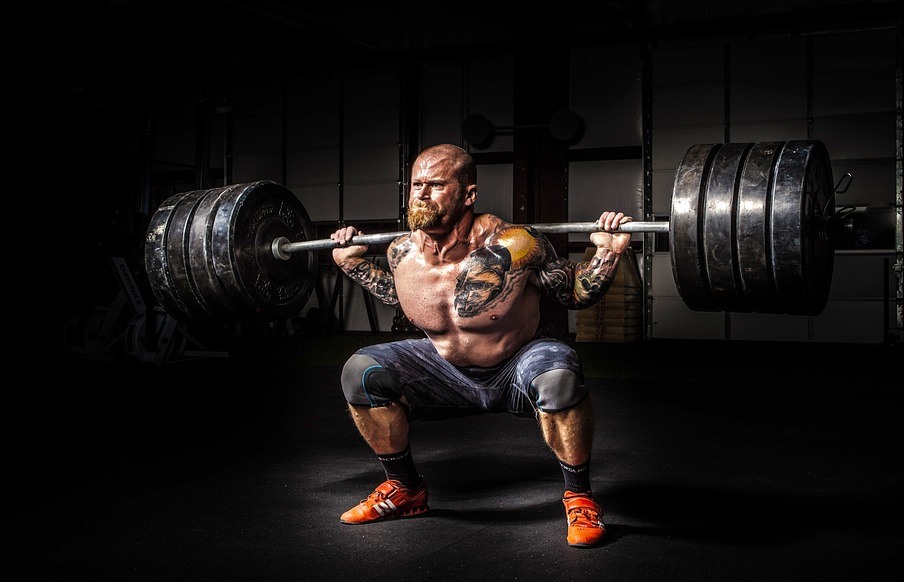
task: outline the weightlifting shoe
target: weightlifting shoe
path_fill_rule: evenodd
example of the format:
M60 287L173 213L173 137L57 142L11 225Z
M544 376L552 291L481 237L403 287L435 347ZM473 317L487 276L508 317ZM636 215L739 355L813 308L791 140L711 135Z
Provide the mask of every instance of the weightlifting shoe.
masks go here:
M426 483L415 489L405 487L398 480L387 480L381 484L365 499L356 506L343 513L340 518L341 523L348 524L363 524L392 519L415 516L429 511L427 503L428 499Z
M568 527L567 534L568 545L575 547L590 547L595 545L605 536L606 530L602 520L603 512L601 508L592 498L589 494L566 491L563 500L565 507Z

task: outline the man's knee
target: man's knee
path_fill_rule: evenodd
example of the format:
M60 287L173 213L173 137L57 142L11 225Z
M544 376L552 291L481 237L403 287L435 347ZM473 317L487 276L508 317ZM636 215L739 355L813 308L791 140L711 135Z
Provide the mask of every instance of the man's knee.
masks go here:
M385 406L400 398L399 386L394 377L372 358L362 354L353 354L342 368L341 383L346 402L353 405L375 407Z
M538 375L531 384L535 399L536 407L543 412L556 412L570 409L580 404L588 394L588 390L579 375L572 370L564 369L555 369Z

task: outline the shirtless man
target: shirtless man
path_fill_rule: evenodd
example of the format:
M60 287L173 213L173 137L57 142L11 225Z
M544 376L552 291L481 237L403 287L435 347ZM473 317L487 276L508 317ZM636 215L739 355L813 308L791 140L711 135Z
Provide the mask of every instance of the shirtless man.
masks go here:
M567 344L538 334L540 293L552 293L566 308L577 309L595 304L611 285L621 254L629 247L631 234L611 232L632 219L619 212L603 212L598 222L602 230L589 236L597 251L593 259L576 264L558 257L546 237L529 227L510 224L493 215L474 211L477 189L476 165L464 149L445 143L422 151L413 164L408 213L410 232L392 241L387 250L389 272L362 258L368 247L348 243L359 231L353 227L341 228L331 235L334 261L348 276L386 304L400 306L407 318L425 333L426 339L409 339L364 347L351 356L343 368L341 382L352 420L381 463L386 479L368 497L339 517L343 524L361 524L417 515L428 511L426 482L416 469L409 444L409 422L488 412L504 412L537 419L544 440L558 459L564 478L568 544L577 547L595 546L605 535L601 509L592 496L589 472L594 423L591 401L576 353Z

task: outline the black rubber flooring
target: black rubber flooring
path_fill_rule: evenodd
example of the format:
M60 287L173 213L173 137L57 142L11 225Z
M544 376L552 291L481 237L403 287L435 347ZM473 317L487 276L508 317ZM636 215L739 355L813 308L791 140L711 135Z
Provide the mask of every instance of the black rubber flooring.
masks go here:
M599 419L592 468L594 492L605 509L609 535L601 547L579 550L566 546L561 473L532 420L489 415L412 425L412 446L417 464L428 480L431 512L422 517L360 526L340 525L337 516L369 493L383 479L381 469L347 418L338 382L341 363L358 343L389 341L392 337L248 337L229 345L229 356L154 366L128 361L54 360L61 383L30 382L11 388L17 399L6 413L19 428L7 431L6 446L12 460L3 502L13 549L6 565L21 580L168 581L288 580L435 581L538 580L904 581L902 517L904 476L899 348L890 346L654 341L630 344L578 343Z

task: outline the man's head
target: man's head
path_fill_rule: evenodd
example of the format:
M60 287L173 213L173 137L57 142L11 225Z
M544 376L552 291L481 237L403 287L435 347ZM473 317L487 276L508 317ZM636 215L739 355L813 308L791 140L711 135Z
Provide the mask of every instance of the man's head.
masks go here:
M439 144L423 150L417 157L412 167L410 192L408 210L408 224L412 231L421 229L427 230L453 226L465 213L472 212L477 190L476 182L477 172L475 163L468 152L457 146L450 144Z

